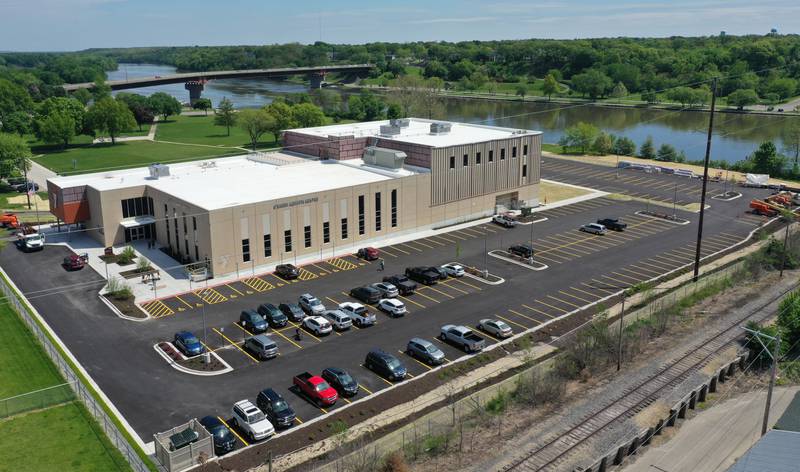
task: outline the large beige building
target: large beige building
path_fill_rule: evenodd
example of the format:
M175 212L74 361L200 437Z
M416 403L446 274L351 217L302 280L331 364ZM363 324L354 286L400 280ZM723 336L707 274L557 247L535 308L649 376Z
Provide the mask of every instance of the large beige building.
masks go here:
M355 249L393 236L430 228L437 228L493 214L499 209L537 204L542 134L535 131L415 119L406 119L289 130L284 133L284 151L249 154L235 157L48 179L51 211L64 223L81 225L105 247L143 239L153 239L182 263L205 261L214 275L311 256L326 257L345 247Z

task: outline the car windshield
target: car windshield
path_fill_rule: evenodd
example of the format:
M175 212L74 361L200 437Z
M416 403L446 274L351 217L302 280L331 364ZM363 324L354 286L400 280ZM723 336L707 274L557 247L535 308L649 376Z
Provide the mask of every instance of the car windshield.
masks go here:
M185 343L188 344L199 344L199 341L195 336L191 335L185 335L183 338Z
M344 385L350 384L353 383L353 379L348 373L342 372L342 373L338 375L339 381Z
M429 353L434 353L438 351L438 348L431 344L424 346L425 350Z
M315 388L317 392L322 392L330 388L330 387L327 382L324 382L324 381L318 384L317 384Z
M510 329L510 327L508 325L501 321L497 321L496 324L499 329L504 330Z
M394 358L389 358L391 359L387 359L387 366L392 370L396 370L402 367L400 363L399 360L398 360Z
M254 411L248 415L248 421L251 423L257 422L262 420L266 418L263 412L259 411Z
M318 299L314 298L310 299L309 298L308 302L310 306L314 306L321 305L321 303Z
M277 400L279 401L275 401L272 405L273 411L276 413L280 413L288 410L289 409L288 405L285 401L281 400Z

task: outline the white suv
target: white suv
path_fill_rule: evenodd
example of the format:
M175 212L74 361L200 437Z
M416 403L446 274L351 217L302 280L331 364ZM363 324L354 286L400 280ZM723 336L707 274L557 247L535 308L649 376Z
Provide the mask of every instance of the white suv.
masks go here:
M393 317L399 317L405 315L407 312L405 305L397 299L390 298L388 299L381 299L378 304L378 308Z
M334 328L338 330L344 330L349 329L352 325L352 319L348 314L341 310L336 309L334 310L326 310L323 314L324 317L330 321Z
M332 327L330 322L325 318L321 316L309 316L303 319L303 326L310 331L317 335L328 334L332 331Z
M299 297L299 305L304 311L310 315L321 315L326 309L320 300L310 294L306 293Z
M258 408L249 400L245 399L235 403L232 409L233 414L232 425L244 431L252 442L264 439L274 434L275 430L273 426L262 411Z

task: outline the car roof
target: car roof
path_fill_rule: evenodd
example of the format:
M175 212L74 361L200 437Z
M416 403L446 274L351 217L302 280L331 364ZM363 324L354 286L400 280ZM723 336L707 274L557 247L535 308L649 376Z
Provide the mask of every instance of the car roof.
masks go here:
M309 293L305 293L299 296L302 298L310 298L308 299L317 298L315 297Z
M214 416L208 415L199 420L200 423L204 426L208 428L210 428L218 426L224 426L222 422L216 417Z
M192 333L186 330L184 330L177 332L176 335L182 337L189 336L193 336Z
M370 354L383 358L390 358L395 357L390 354L386 352L379 348L375 348L370 351Z
M414 337L416 338L413 338L409 341L414 342L420 344L424 346L433 345L433 343L429 341L422 338Z
M328 371L335 375L340 376L338 375L342 375L346 372L344 370L337 367L328 367L324 369L324 371Z
M260 395L262 395L266 397L270 400L277 400L282 399L281 395L271 388L266 388L260 392Z
M253 338L251 339L255 339L259 341L263 344L275 344L275 341L270 337L265 334L259 334L251 337Z

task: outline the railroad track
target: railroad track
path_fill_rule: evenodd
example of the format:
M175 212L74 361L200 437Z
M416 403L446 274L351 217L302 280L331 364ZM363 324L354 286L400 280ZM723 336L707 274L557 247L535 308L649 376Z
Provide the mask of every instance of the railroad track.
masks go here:
M741 324L751 320L762 321L772 314L773 310L764 310L770 305L777 302L800 284L795 284L789 289L784 291L776 298L747 310L745 315L726 325L714 334L695 341L674 360L661 367L657 372L640 383L626 389L612 401L599 407L557 434L551 435L531 450L516 458L500 470L507 471L515 470L535 472L544 471L563 471L563 465L577 449L609 427L634 416L655 401L666 390L679 384L692 373L700 369L721 349L741 336Z

